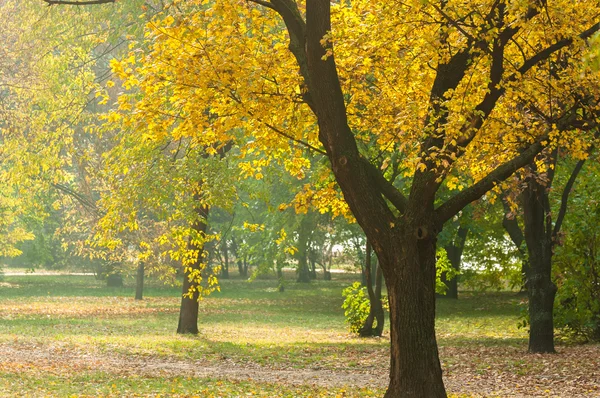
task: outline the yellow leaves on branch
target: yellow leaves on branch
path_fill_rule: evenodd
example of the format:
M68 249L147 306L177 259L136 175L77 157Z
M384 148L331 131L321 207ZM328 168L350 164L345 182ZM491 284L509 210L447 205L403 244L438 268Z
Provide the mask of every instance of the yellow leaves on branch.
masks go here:
M349 208L341 195L334 182L330 182L320 187L316 187L310 184L305 184L300 192L297 193L292 202L292 203L297 214L306 214L310 208L315 208L322 214L330 212L333 217L342 216L350 220L354 220Z
M592 97L600 97L600 78L584 61L597 58L584 41L578 40L525 74L517 70L541 50L565 38L572 38L597 22L600 6L588 3L561 1L529 20L524 18L531 3L524 0L511 2L506 8L502 27L487 24L486 16L498 3L494 1L447 1L441 13L436 2L413 0L401 2L357 1L332 3L332 29L322 41L333 53L344 93L349 125L364 150L383 154L398 153L404 177L431 167L441 172L449 189L456 189L485 175L494 167L516 154L521 146L549 133L549 145L561 146L578 158L585 156L587 140L578 132L561 131L553 135L554 128L545 122L543 115L555 115L583 86ZM264 178L263 168L277 160L295 177L304 178L310 165L298 141L320 148L315 117L302 100L304 86L296 61L288 49L289 36L279 16L267 8L245 1L214 0L210 2L197 0L179 4L181 12L172 7L147 24L144 44L110 66L125 88L135 89L119 98L119 115L108 119L139 131L144 139L153 140L190 138L195 145L211 147L215 143L236 142L243 160L239 165L241 177ZM464 77L458 85L435 98L430 96L437 69L472 40L485 40L489 48L474 49ZM304 188L294 199L296 211L305 212L309 206L338 215L348 214L342 199L333 186ZM470 123L482 114L477 107L493 88L502 87L504 93L468 148L458 148L459 142L474 131ZM491 47L505 27L519 28L518 34L505 44L502 77L496 87L490 87L492 63ZM441 144L423 153L418 143L434 137L444 137ZM569 59L568 63L551 77L552 65L559 65L562 59Z

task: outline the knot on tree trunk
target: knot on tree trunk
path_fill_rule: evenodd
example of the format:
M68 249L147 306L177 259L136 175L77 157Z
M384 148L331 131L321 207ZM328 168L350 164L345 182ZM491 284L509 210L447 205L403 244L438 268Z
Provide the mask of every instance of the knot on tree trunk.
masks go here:
M420 226L416 229L415 234L416 238L420 240L427 238L428 234L428 230L427 227L423 226Z

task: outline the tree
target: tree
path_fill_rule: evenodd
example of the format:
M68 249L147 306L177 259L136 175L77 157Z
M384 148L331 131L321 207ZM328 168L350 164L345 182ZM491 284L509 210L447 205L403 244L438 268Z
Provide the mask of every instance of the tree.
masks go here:
M529 300L529 351L535 353L554 353L554 304L557 288L552 279L552 270L553 258L556 247L561 241L561 230L567 211L570 194L587 156L577 162L573 168L562 190L558 211L552 211L550 194L552 190L558 163L558 148L548 153L537 162L533 162L518 175L522 187L518 201L522 209L524 229L521 229L516 221L510 221L505 217L503 224L507 227L511 238L519 250L523 250L521 246L524 241L526 245L525 272L525 285Z
M253 137L242 144L241 153L263 153L266 163L297 152L298 147L308 148L326 157L348 205L377 254L389 290L391 337L390 382L386 396L445 397L434 329L437 237L445 222L521 168L531 163L537 154L560 141L573 146L584 145L581 132L593 125L593 110L577 99L578 87L588 87L596 99L597 76L579 62L588 51L587 40L599 30L593 3L584 8L566 1L553 9L540 1L444 2L439 5L428 1L332 3L324 0L273 0L233 1L217 0L209 4L193 3L176 10L171 9L148 25L148 50L113 65L127 85L136 85L142 95L131 101L137 109L128 123L142 127L147 137L188 136L211 142L225 142L238 133ZM402 172L389 169L390 162L375 166L380 158L391 158L391 154L399 155ZM526 117L527 110L536 107L549 116L543 123ZM437 193L443 183L453 192L446 200ZM245 171L260 174L255 164L248 164ZM553 72L559 59L564 65L559 73ZM554 110L557 95L565 106ZM301 153L287 168L303 161Z

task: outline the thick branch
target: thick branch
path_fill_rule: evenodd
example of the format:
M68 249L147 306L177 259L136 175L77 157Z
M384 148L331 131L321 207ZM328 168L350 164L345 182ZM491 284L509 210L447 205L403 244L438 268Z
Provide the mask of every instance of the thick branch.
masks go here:
M509 214L511 210L509 206L504 197L503 196L502 201L504 209L504 215L503 219L502 224L507 233L508 233L511 240L522 255L526 254L525 250L522 246L524 239L523 231L520 227L516 217L510 217Z
M564 188L561 199L561 203L559 211L554 228L551 236L555 239L560 231L567 209L568 199L571 192L576 179L583 166L585 162L585 159L578 161L575 167L572 172L568 181Z
M407 202L406 198L391 182L386 179L377 167L370 163L367 159L361 158L367 169L367 171L371 173L372 177L375 181L380 189L385 198L386 198L393 204L396 209L402 213L404 213L406 208Z
M460 192L445 202L435 210L437 222L441 225L459 212L463 208L470 203L478 199L500 182L506 179L519 169L530 163L537 154L542 151L544 147L540 140L528 147L518 155L512 159L497 167L482 179L468 188Z

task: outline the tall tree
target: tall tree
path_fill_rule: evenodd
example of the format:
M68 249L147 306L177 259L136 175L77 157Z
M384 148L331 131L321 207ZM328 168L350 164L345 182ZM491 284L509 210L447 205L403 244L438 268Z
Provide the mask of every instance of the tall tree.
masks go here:
M522 210L523 218L523 230L514 219L505 219L503 223L515 245L522 251L522 242L526 243L525 272L525 285L528 294L530 327L529 338L529 351L536 353L554 353L554 324L553 320L554 304L557 289L552 279L552 269L553 257L556 247L560 242L561 229L567 212L569 197L578 176L585 162L585 158L578 161L572 169L570 176L562 189L558 210L553 213L550 195L553 189L559 152L556 148L545 155L542 161L533 162L520 173L520 184L523 188L519 195L518 202Z
M598 98L598 76L579 62L588 51L587 41L600 27L596 18L598 5L563 2L555 8L541 1L431 2L427 1L334 3L324 0L270 0L232 1L216 0L208 7L197 1L171 11L148 26L148 49L113 65L126 84L139 87L141 97L124 96L120 104L133 104L138 112L128 112L129 125L142 127L147 137L192 136L209 142L224 141L240 134L253 137L242 145L241 154L262 153L265 163L291 154L290 170L303 162L299 147L308 148L326 157L348 205L377 254L387 284L390 303L391 343L390 382L386 396L445 397L434 329L436 241L443 224L523 166L529 165L544 148L559 142L578 147L585 140L581 133L594 119L594 109L584 109L590 101L579 101L579 87L590 87L592 98ZM523 109L541 109L548 118L542 123L527 117ZM259 176L261 163L248 163L242 171ZM402 160L397 170L390 169L395 162L378 162L393 154ZM444 183L451 191L451 196L437 192ZM557 61L562 62L561 73L555 73ZM556 109L557 96L562 106Z

